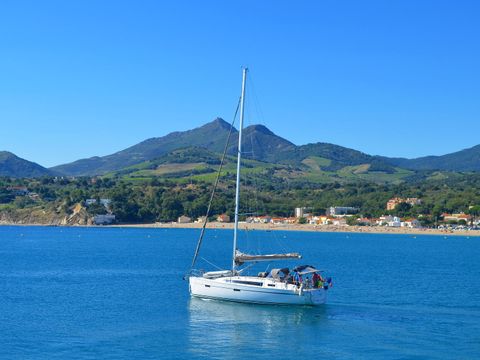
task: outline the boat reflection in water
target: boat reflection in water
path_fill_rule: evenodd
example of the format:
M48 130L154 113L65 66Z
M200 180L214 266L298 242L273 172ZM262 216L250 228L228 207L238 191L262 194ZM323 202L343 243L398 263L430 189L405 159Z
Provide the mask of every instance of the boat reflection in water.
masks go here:
M215 358L239 358L241 354L246 356L253 353L267 355L279 351L278 355L286 355L283 351L289 348L303 338L311 338L313 328L316 342L321 342L322 328L328 328L328 306L321 307L301 306L292 307L288 306L258 305L191 298L189 302L189 343L192 356ZM254 349L251 344L255 344Z

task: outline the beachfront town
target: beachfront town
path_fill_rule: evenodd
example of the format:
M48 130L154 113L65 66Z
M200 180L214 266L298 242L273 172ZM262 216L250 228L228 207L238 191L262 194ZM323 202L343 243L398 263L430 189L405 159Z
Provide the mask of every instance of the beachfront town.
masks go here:
M378 217L365 217L357 207L333 205L320 212L308 207L296 207L291 217L282 217L266 215L255 215L241 218L241 222L254 225L261 224L272 226L293 225L297 224L304 225L310 225L314 227L329 226L343 227L356 226L362 226L415 229L429 228L450 231L480 230L480 215L478 211L479 206L470 206L469 212L449 213L440 213L433 223L431 217L423 215L417 215L417 217L401 216L401 208L410 207L422 204L422 199L413 197L393 197L385 203L385 214ZM76 224L79 217L88 218L85 224L90 225L109 225L118 223L116 216L113 212L111 206L112 200L108 198L87 198L73 207L70 215L65 218L60 225L71 225ZM11 186L6 189L13 196L27 198L32 202L37 202L41 199L37 193L30 191L26 186ZM176 224L201 224L205 223L205 217L194 219L185 214L177 218ZM218 214L210 217L209 221L220 223L228 223L233 222L233 216L226 214Z
M377 218L368 218L361 215L357 207L337 206L329 207L324 215L315 215L311 213L311 209L304 207L295 208L293 217L278 217L265 215L261 216L250 216L245 219L245 223L254 224L287 225L300 224L304 224L316 226L326 226L330 225L342 227L355 226L377 226L395 228L403 228L420 229L425 227L422 222L422 215L417 218L409 217L400 217L391 214L395 212L395 208L400 204L405 203L411 206L420 205L423 200L416 198L402 198L396 197L389 200L386 205L386 209L390 214L384 215ZM441 214L437 223L429 227L443 230L476 230L480 229L480 217L476 217L462 212L453 214L443 213ZM202 223L206 220L204 216L194 220L184 214L177 219L177 224ZM214 219L220 223L228 223L232 221L229 215L225 214L220 214Z
M381 216L377 218L370 218L362 216L359 208L346 206L332 206L326 209L325 214L321 215L312 214L312 208L298 207L294 209L294 216L288 217L280 217L265 215L248 217L243 221L248 224L267 224L275 226L302 224L315 226L335 226L339 227L360 226L376 226L394 228L401 228L420 229L425 227L421 214L418 218L408 217L402 217L395 215L395 209L402 204L408 204L409 206L420 205L423 201L418 198L405 198L395 197L387 201L385 208L387 214ZM436 223L427 227L443 230L455 231L480 230L480 217L462 213L442 213ZM94 215L90 223L94 225L108 225L116 223L116 218L110 209L111 199L104 199L86 199L83 205L87 208L95 205L105 209L104 213ZM189 224L193 223L202 224L206 221L204 216L194 219L185 214L177 218L176 224ZM221 223L229 223L234 220L227 214L218 214L209 219ZM71 217L82 211L80 204L73 211Z

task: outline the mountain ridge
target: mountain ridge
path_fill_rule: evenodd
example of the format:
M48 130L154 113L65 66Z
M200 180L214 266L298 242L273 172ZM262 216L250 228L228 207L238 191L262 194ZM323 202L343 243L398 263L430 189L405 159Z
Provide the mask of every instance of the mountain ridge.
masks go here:
M55 175L54 172L38 164L19 157L16 155L8 151L0 151L0 176L12 177L19 178L26 177L30 178Z
M472 147L463 149L455 152L442 155L437 155L425 156L411 159L403 158L391 158L379 156L382 159L386 159L393 165L412 170L445 170L466 171L480 171L480 144Z
M302 145L296 145L288 140L277 135L264 125L256 124L243 129L244 134L242 148L245 157L264 162L282 164L304 169L306 160L312 165L312 158L322 159L321 169L327 171L336 171L347 166L368 165L369 171L379 171L387 173L395 173L395 167L413 171L480 171L480 145L439 156L428 156L410 159L371 155L351 148L324 142L319 142ZM175 150L187 147L204 148L215 153L223 153L228 133L232 132L229 145L227 149L227 154L236 156L238 141L238 130L221 118L217 118L212 121L193 129L173 132L161 137L152 137L112 154L104 156L97 156L77 160L73 162L59 165L46 169L37 164L30 162L31 166L29 171L23 171L22 166L18 165L18 171L6 170L6 164L0 175L16 177L40 176L44 175L59 174L67 176L89 176L102 175L161 157ZM10 157L15 155L11 153Z
M245 157L260 161L300 166L305 159L312 156L325 158L331 161L325 170L337 170L342 167L369 164L371 171L393 172L395 167L416 171L428 170L463 171L480 171L480 145L452 153L440 156L430 156L411 159L401 158L394 158L369 154L343 146L321 142L297 145L277 135L264 125L256 124L243 128L244 140L242 148ZM102 157L94 157L56 166L49 169L63 174L76 176L87 175L101 175L162 156L174 150L186 147L202 147L214 152L223 152L227 136L230 131L231 125L221 118L217 118L212 121L201 126L190 130L173 132L161 137L152 137L118 152ZM238 130L233 128L227 154L235 156L238 143L237 137Z
M113 171L161 156L173 150L187 146L192 146L205 147L219 152L224 150L220 143L225 141L231 126L219 117L213 121L197 128L181 132L173 132L161 137L152 137L118 152L102 157L94 157L86 159L81 159L74 162L55 166L49 169L68 175L78 176L89 175L102 175L108 172ZM234 128L233 132L238 132Z

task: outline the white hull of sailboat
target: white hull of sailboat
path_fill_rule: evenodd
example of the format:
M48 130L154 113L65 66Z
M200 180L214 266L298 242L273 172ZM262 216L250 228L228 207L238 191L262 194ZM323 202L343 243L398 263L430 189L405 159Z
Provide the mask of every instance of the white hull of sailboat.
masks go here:
M190 295L201 298L239 302L263 304L302 305L319 305L325 303L327 290L321 288L301 289L295 285L274 281L273 279L243 276L225 277L211 279L195 276L189 278Z

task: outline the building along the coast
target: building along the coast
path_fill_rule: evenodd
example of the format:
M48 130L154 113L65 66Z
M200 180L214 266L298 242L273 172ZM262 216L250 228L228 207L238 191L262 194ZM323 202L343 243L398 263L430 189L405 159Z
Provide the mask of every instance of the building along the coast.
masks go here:
M177 219L177 223L181 224L190 223L192 222L191 218L187 216L183 215L181 216Z
M226 214L222 214L217 217L217 221L220 222L226 223L230 222L230 216Z
M359 209L355 207L336 206L332 206L327 209L327 215L334 216L334 217L339 216L350 215L358 213Z
M103 215L95 215L93 221L94 224L99 225L106 225L111 224L115 222L115 215L111 214L107 214Z

